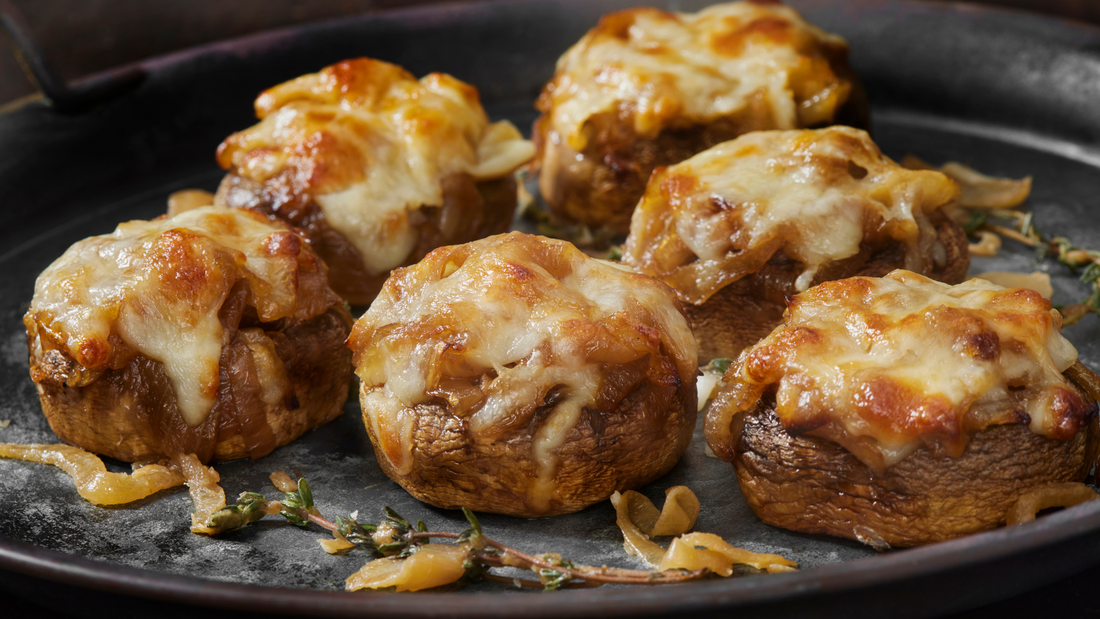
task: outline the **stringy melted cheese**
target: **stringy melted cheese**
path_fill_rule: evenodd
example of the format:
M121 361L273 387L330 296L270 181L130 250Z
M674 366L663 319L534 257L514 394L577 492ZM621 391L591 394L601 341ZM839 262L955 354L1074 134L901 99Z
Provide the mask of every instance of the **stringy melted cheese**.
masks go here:
M695 343L685 319L666 288L619 265L591 259L568 243L512 232L465 245L436 249L417 265L395 271L367 313L356 324L348 344L354 349L358 375L362 381L364 412L385 457L402 476L412 471L412 435L415 412L410 408L436 397L448 400L451 413L463 417L472 437L495 437L508 424L542 406L549 391L556 389L555 408L532 438L532 452L540 473L528 492L535 509L548 502L558 461L556 454L585 408L596 404L605 364L627 362L661 351L672 358L683 381L694 381L697 355Z
M777 251L803 264L803 271L794 284L799 291L805 290L823 265L858 254L864 241L886 238L906 245L905 268L923 273L944 261L944 248L938 244L936 231L928 215L956 201L959 186L938 171L904 169L884 155L863 130L839 126L819 130L753 132L714 147L676 165L655 173L632 219L630 236L624 249L624 261L672 286L682 299L698 305L726 285L763 266Z
M649 138L676 122L704 123L750 109L766 118L766 126L789 129L831 122L837 110L846 102L853 84L835 74L829 60L847 57L847 42L804 21L794 9L777 4L735 2L716 5L695 14L673 13L651 8L630 9L604 16L600 23L559 59L556 74L543 93L539 108L551 114L550 127L578 152L583 150L591 136L586 133L585 122L597 114L610 111L632 119L635 134Z
M308 202L311 198L320 206L329 224L343 235L361 252L366 269L374 275L402 264L419 240L409 217L421 207L443 205L442 180L451 174L466 173L480 181L505 177L534 156L534 148L509 121L490 124L474 87L442 73L432 73L418 80L398 66L364 57L341 62L264 91L255 103L259 124L228 137L218 150L219 165L240 176L265 184L264 191L278 195L278 202Z
M724 387L708 414L708 441L717 453L731 447L713 439L715 430L727 429L734 415L755 408L764 391L774 391L775 410L784 427L793 433L809 432L837 441L870 466L880 469L890 466L924 444L954 457L962 454L971 433L996 424L1023 423L1042 436L1067 440L1088 423L1095 409L1062 374L1078 358L1075 348L1060 334L1061 318L1042 295L1027 289L1006 289L977 278L952 287L899 269L881 279L857 277L819 285L791 300L785 323L743 355L724 377Z
M217 397L223 330L218 314L231 289L241 278L248 281L259 318L266 323L287 316L312 316L320 309L299 298L299 288L306 278L305 270L319 272L320 264L299 235L251 211L204 206L169 218L121 223L113 234L88 238L75 244L39 276L26 320L34 320L83 368L121 367L133 350L161 363L173 386L181 415L187 424L195 427L205 419ZM310 264L299 271L299 260ZM328 305L333 301L331 296L321 299Z

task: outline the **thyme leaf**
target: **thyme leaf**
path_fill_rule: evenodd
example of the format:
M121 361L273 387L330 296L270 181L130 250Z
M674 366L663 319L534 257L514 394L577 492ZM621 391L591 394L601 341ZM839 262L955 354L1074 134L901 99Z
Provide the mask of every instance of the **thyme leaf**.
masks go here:
M703 367L703 371L705 372L722 375L727 371L734 361L732 358L713 358L707 365Z
M279 513L295 526L304 527L308 525L310 512L315 511L311 489L307 481L302 477L298 483L297 492L286 492L282 504L284 508Z
M1086 267L1080 276L1080 280L1085 283L1093 283L1100 279L1100 263L1093 262Z
M985 223L979 227L1034 248L1036 264L1052 257L1074 271L1084 269L1079 276L1081 281L1092 286L1091 292L1085 300L1059 308L1063 318L1062 326L1070 326L1077 323L1089 313L1100 313L1100 251L1084 249L1073 244L1066 236L1056 236L1047 240L1035 225L1033 212L1022 213L1007 211L1004 218L997 210L990 214L999 218L1012 219L1018 224L1013 228Z
M543 584L544 591L553 591L558 590L570 582L571 577L568 571L560 571L550 568L540 568L537 572L539 579ZM545 560L555 565L571 569L575 567L573 563L569 561L553 555L548 554L541 557Z
M261 494L250 492L244 492L239 496L237 504L224 507L210 515L206 526L219 532L235 530L260 519L267 515L265 508L269 503Z
M381 555L371 535L378 528L371 524L362 525L356 522L355 519L350 517L346 519L337 516L335 519L336 528L335 532L352 544L365 549L375 554Z
M386 522L392 526L399 535L403 535L409 532L409 530L413 528L411 524L389 507L385 505L384 510L386 518Z
M983 211L970 211L968 220L963 226L967 235L973 235L981 226L985 224L987 220L987 216Z

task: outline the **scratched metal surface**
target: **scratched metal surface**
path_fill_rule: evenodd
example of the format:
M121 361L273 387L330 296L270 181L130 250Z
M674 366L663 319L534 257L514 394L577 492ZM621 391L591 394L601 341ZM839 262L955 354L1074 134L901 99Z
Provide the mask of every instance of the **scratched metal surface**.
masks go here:
M536 1L503 6L449 7L410 13L395 19L330 24L259 37L148 63L151 76L134 96L79 117L63 117L33 106L0 118L0 204L0 386L0 419L12 422L0 432L0 443L53 442L28 373L22 320L37 274L70 244L89 235L110 232L119 221L160 215L169 192L186 187L214 188L222 175L212 161L213 149L224 135L249 124L251 98L262 88L347 56L368 54L402 63L418 74L441 68L479 86L490 115L530 127L533 99L557 55L603 13L621 2L565 3ZM1053 22L1025 23L1013 15L969 9L920 7L906 3L817 1L798 3L813 20L853 41L853 63L871 91L877 142L895 159L911 152L930 162L962 161L990 174L1035 178L1030 205L1045 232L1063 234L1082 244L1100 245L1095 201L1100 192L1100 120L1091 106L1100 84L1080 81L1099 65L1088 50L1100 48L1098 32ZM8 567L31 555L21 547L4 548L4 539L146 573L195 577L208 581L305 590L337 591L364 558L326 556L315 543L323 532L301 530L273 518L215 539L188 532L190 502L184 489L170 490L135 504L111 508L91 506L78 497L66 475L48 466L0 460L0 549ZM713 532L749 550L780 553L798 561L804 572L777 583L791 583L790 590L753 597L753 582L670 589L654 596L654 609L685 608L697 592L705 610L723 608L724 594L758 610L813 589L844 590L830 579L845 566L898 569L898 557L930 557L948 566L966 564L972 548L989 548L982 535L926 552L908 551L881 556L856 543L790 533L758 523L739 494L729 465L704 455L701 429L677 468L642 492L657 500L670 485L688 484L704 502L697 530ZM465 526L459 514L419 504L380 472L359 417L359 405L352 397L342 417L259 460L217 464L228 497L250 489L277 496L266 477L278 469L309 478L321 513L339 516L358 509L361 520L379 519L383 504L438 529L457 531ZM485 515L481 521L491 537L523 549L558 552L578 563L639 567L623 551L609 503L573 515L531 520ZM486 614L508 609L506 587L484 583L465 590L448 614ZM1100 321L1092 317L1065 332L1088 365L1100 367ZM997 259L975 259L971 271L1034 269L1031 251L1010 244ZM1087 290L1066 268L1049 266L1059 304L1082 298ZM1094 506L1060 514L1058 522L1094 535ZM1050 568L1053 579L1098 560L1063 554ZM936 607L943 612L1007 595L1003 590ZM543 610L584 615L567 593ZM1005 106L997 88L1019 89L1025 96ZM895 63L909 72L909 81L890 77ZM480 601L484 594L503 601L496 611ZM917 596L907 615L928 614ZM424 607L412 601L403 614L421 616ZM898 46L917 57L891 60ZM244 589L240 605L263 598ZM1031 47L1021 53L1015 37L1025 37ZM1075 64L1065 59L1066 47L1078 51ZM1025 534L1010 533L1006 539L1017 544ZM1047 105L1056 93L1060 107Z

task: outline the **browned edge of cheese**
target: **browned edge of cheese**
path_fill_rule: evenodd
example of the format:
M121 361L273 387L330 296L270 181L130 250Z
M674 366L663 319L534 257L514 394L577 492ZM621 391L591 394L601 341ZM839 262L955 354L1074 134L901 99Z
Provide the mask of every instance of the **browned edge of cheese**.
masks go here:
M614 264L591 259L568 243L513 232L464 245L437 249L415 266L396 270L368 312L357 322L349 342L355 353L364 419L384 471L419 498L438 506L531 516L573 511L608 497L612 491L645 483L668 470L687 446L694 424L696 359L695 344L677 302L665 286Z
M1063 441L1071 439L1096 416L1097 404L1062 374L1076 363L1077 351L1060 333L1060 316L1040 294L1027 289L1005 289L977 278L952 287L900 269L882 278L854 278L821 284L792 299L784 323L751 349L747 349L725 375L720 393L707 413L706 432L709 446L723 459L732 459L742 414L755 408L763 397L774 399L777 417L789 434L819 436L841 445L874 471L883 471L922 447L939 456L960 457L974 433L996 425L1022 424L1038 435Z

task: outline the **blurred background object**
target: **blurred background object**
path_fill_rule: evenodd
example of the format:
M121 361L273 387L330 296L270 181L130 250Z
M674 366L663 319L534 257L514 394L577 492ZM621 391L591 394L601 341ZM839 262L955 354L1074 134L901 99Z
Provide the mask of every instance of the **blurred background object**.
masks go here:
M46 58L63 80L70 81L128 63L210 42L291 25L395 8L446 2L450 0L235 0L9 0L22 12L30 31L43 51ZM1100 24L1100 3L1095 0L971 0L979 3L1034 11ZM0 55L0 105L33 94L36 89L22 72L14 54L4 50Z
M440 0L225 0L10 0L22 14L31 34L56 72L67 82L128 63L210 42L303 23L421 4L440 3ZM0 105L35 93L34 85L24 75L14 53L4 49L0 54Z

